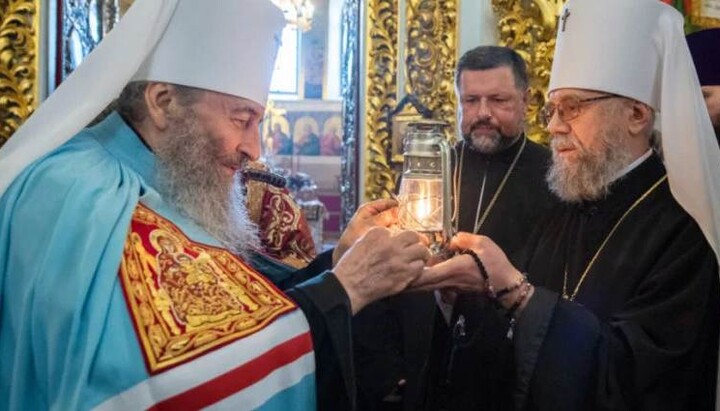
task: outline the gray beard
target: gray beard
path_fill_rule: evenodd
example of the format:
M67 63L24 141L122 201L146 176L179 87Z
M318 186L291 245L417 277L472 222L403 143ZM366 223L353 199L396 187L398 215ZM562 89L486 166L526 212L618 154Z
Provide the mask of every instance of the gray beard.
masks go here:
M486 136L474 137L471 132L463 135L463 138L470 148L478 152L485 154L494 154L502 151L508 148L516 141L518 136L505 136L496 131L492 135Z
M232 177L223 174L218 167L219 152L219 143L204 130L191 108L184 108L170 119L170 137L154 150L159 160L158 189L168 203L174 205L180 212L194 221L229 250L247 259L249 251L261 249L257 226L250 220L240 179L237 173Z
M593 151L581 147L569 137L563 136L553 136L551 141L553 162L546 176L550 190L563 200L569 202L591 201L601 199L608 194L610 186L620 172L633 161L632 156L624 147L623 142L626 137L615 127L609 127L600 134L601 146ZM567 163L556 153L555 146L567 146L572 144L580 151L574 163Z

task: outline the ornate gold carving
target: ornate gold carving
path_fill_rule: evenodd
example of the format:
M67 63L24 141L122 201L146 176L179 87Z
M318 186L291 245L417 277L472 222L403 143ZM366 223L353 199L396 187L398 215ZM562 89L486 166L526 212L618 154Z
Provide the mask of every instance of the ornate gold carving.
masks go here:
M0 0L0 131L0 146L5 142L32 112L38 103L39 96L37 79L39 70L38 52L39 34L39 14L40 0Z
M407 33L406 73L401 73L407 77L405 92L416 96L423 105L434 111L437 117L454 125L456 116L453 77L456 62L457 40L457 0L407 0L407 21L398 22L398 2L391 0L367 0L367 83L365 102L366 113L365 122L365 146L366 150L365 175L365 200L387 197L394 191L396 172L392 168L390 162L392 154L391 128L389 113L397 106L398 34L399 29Z
M720 18L716 18L705 16L703 14L703 0L695 0L691 2L690 19L692 24L696 25L702 28L713 28L720 27Z
M192 242L173 224L140 203L134 212L120 267L120 277L129 309L151 374L182 363L221 346L261 330L281 315L297 307L268 281L243 262L225 250Z
M527 118L528 122L528 136L533 140L539 142L547 142L548 136L545 130L539 123L538 114L545 102L555 44L555 36L558 17L566 0L492 0L493 8L498 17L498 21L500 45L509 47L517 51L525 60L528 65L530 81L530 93Z
M371 200L389 196L394 187L394 174L389 163L390 151L390 125L388 114L396 105L397 42L398 19L397 0L367 0L367 31L366 46L368 51L366 67L367 71L365 97L365 200Z
M454 72L457 60L457 0L408 0L407 9L407 74L406 93L415 95L423 105L433 111L437 119L448 122L451 126L446 129L452 134L455 129L456 111L456 100L454 90Z

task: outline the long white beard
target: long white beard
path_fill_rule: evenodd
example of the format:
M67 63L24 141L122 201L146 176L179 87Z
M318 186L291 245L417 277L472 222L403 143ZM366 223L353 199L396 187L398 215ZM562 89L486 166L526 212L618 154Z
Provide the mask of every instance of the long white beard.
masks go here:
M181 212L192 219L227 248L243 257L247 257L250 250L259 250L260 244L257 227L249 218L242 186L238 174L231 177L223 174L218 165L220 149L219 144L202 126L191 108L184 108L170 119L171 137L155 148L159 162L158 191Z
M625 147L623 140L627 138L616 125L610 125L599 133L600 143L597 149L590 149L583 147L575 140L567 136L553 136L551 141L553 162L546 176L550 189L564 201L575 202L586 200L597 200L607 195L611 184L622 170L632 162L632 157ZM574 146L578 151L574 163L566 162L556 151L558 147L569 147Z

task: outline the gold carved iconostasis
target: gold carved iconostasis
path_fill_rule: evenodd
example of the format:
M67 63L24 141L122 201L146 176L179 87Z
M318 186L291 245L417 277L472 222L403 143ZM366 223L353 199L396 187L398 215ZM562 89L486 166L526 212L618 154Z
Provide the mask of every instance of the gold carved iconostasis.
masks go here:
M39 102L41 85L39 84L40 72L39 44L40 38L40 0L13 1L9 0L0 0L0 145L2 145L32 112Z
M462 48L459 44L466 33L474 29L472 25L482 24L483 20L476 14L470 21L461 19L466 12L477 13L477 7L467 7L472 2L457 0L368 0L366 18L366 74L364 131L366 155L364 162L364 199L388 197L395 189L395 182L400 168L396 163L402 161L400 132L407 122L424 117L430 117L448 122L448 139L455 139L456 127L453 70ZM496 38L493 44L511 47L521 55L528 65L530 80L530 93L527 117L527 133L531 139L540 142L547 142L547 134L540 124L538 114L544 103L551 68L556 29L565 0L476 0L490 5ZM687 31L720 26L720 0L659 0L674 6L686 16ZM408 96L414 97L420 104L405 104ZM492 44L486 42L466 45L465 50L481 44Z
M539 126L537 116L543 104L550 71L556 23L564 1L542 0L527 1L509 0L479 0L474 3L487 3L487 11L493 18L484 20L478 15L468 19L467 13L477 14L483 11L474 4L457 0L369 0L367 8L367 67L365 95L365 146L366 150L364 195L366 199L386 198L394 191L402 160L402 131L408 122L423 118L431 118L447 122L446 134L450 140L456 139L456 98L454 90L454 69L462 49L466 50L481 44L498 44L511 47L520 53L528 64L530 77L530 98L527 119L529 137L537 141L547 140L543 129ZM482 23L494 25L495 38L478 40L476 36L462 47L460 43L475 26Z
M300 27L296 52L300 57L294 85L272 95L262 135L266 155L282 167L317 174L318 192L334 194L335 199L331 206L336 230L350 217L358 204L367 200L389 196L395 189L395 181L401 165L401 139L398 132L412 119L430 117L448 122L448 138L453 139L456 127L456 106L453 83L454 66L461 51L480 44L474 40L467 42L467 33L484 24L495 34L494 42L515 48L528 62L531 78L531 95L527 130L532 139L542 141L546 137L537 122L537 114L544 101L554 44L554 34L563 0L311 0L315 10L310 26ZM0 145L7 140L39 103L118 20L133 0L0 0ZM673 5L687 16L688 30L720 26L720 0L661 0ZM479 17L477 4L487 4L492 20ZM290 4L306 4L304 0L276 0ZM73 25L84 19L90 31Z

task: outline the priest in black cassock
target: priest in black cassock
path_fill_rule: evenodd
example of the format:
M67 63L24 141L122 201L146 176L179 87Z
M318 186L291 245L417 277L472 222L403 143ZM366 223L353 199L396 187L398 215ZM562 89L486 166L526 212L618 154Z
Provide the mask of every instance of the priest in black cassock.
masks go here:
M550 132L553 162L546 178L552 190L563 200L563 205L552 211L516 258L490 237L459 233L451 245L461 254L427 269L416 285L420 289L459 288L484 292L503 307L510 323L504 334L512 350L512 361L493 361L490 347L472 360L479 374L507 376L511 394L502 389L466 409L569 410L713 410L716 405L720 292L718 285L718 240L720 236L720 155L683 34L683 18L675 9L655 0L569 0L563 11L564 19L558 31L547 105L542 113ZM482 379L468 383L467 388L485 391ZM497 329L481 326L489 342Z
M525 63L519 54L507 47L481 46L466 52L459 61L456 73L456 83L459 102L462 139L456 146L454 162L455 210L455 231L481 234L493 238L509 255L516 255L524 246L533 229L559 201L550 191L544 179L551 161L549 150L527 138L523 133L528 85L528 78ZM460 293L452 304L452 294L437 299L444 315L436 317L430 358L426 366L427 377L420 398L427 410L470 410L489 405L488 398L503 399L510 396L490 396L501 390L511 393L508 382L512 374L489 374L482 371L493 363L512 362L511 348L502 332L488 333L487 328L506 331L510 321L498 312L499 307L483 293ZM421 408L416 401L414 409Z
M508 250L521 250L532 229L558 200L548 189L544 176L550 163L550 152L544 147L529 140L523 133L527 101L528 79L525 63L517 53L506 47L482 46L466 52L457 63L456 80L462 139L455 147L454 166L454 185L459 188L455 197L455 230L488 234ZM447 384L450 354L458 350L452 336L452 327L463 311L469 311L466 333L471 333L476 312L498 311L485 296L477 293L458 296L454 310L452 301L443 302L440 294L425 292L403 295L369 306L353 320L360 408L365 410L422 409L427 401L446 403L452 397L465 404L469 398L452 395L464 389L463 381L477 381L486 375L462 368L458 384ZM509 345L487 344L480 338L471 344L463 341L462 354L453 355L455 359L475 357L475 351L497 346L499 350L494 357L499 361L510 356ZM507 386L504 379L493 376L482 385L490 390ZM508 320L493 314L499 319L495 327L507 330ZM444 310L437 310L438 303Z

